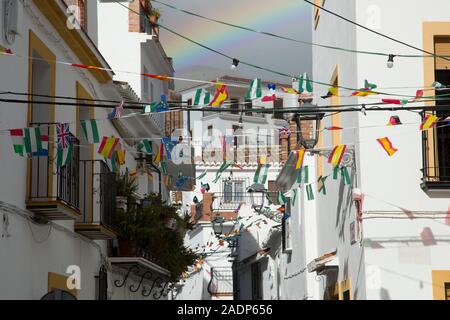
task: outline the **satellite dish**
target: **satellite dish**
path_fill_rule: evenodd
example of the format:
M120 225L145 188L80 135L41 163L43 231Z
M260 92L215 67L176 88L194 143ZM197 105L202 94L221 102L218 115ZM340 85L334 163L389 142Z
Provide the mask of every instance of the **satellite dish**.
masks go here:
M70 293L69 292L58 289L55 289L43 296L40 300L77 300L75 296Z

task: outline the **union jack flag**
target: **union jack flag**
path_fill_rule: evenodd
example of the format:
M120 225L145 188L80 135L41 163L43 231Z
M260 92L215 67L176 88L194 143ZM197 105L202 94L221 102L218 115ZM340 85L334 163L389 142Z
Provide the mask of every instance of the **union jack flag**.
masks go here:
M61 123L60 124L56 124L57 136L57 144L58 148L65 149L69 147L70 143L70 129L69 124Z
M124 107L124 102L122 101L119 106L115 108L113 112L109 115L109 119L117 119L122 117L123 115L124 110L123 105Z

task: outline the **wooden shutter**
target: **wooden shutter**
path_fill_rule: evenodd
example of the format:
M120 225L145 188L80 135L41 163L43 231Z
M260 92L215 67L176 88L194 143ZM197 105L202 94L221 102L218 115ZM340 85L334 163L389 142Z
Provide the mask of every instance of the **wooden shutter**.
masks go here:
M448 60L446 60L442 58L436 58L435 62L436 66L436 70L450 70L450 37L436 37L435 40L435 53L436 55L445 56L449 56Z

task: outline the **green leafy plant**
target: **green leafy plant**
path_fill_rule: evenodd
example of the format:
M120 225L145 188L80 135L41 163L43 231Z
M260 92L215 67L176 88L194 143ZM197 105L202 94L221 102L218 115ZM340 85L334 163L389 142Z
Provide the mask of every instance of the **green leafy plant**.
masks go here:
M135 198L135 193L136 193L138 189L138 185L135 178L129 176L128 172L127 172L123 174L119 173L116 176L116 184L117 196L120 196L130 198Z
M161 13L157 8L151 7L151 8L148 13L149 16L153 16L157 20L161 17Z
M193 265L197 257L195 253L184 246L184 235L187 230L193 227L188 216L180 216L179 212L180 206L167 203L162 201L160 195L150 195L144 199L141 206L129 206L126 212L118 209L119 231L120 237L136 241L137 255L145 258L169 270L174 280L178 278L189 266Z

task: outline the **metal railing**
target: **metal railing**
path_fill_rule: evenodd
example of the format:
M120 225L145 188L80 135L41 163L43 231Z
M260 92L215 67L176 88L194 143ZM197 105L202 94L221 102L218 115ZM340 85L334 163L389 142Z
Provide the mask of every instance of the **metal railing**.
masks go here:
M111 171L106 163L101 160L85 160L80 162L80 185L81 211L82 215L81 219L82 223L98 223L115 230L117 225L116 212L116 180L115 173Z
M80 186L79 171L79 148L80 142L75 136L71 135L70 139L73 144L73 149L72 158L67 166L59 167L56 166L56 153L52 158L48 153L41 156L33 156L30 161L30 177L28 199L30 201L61 201L73 208L79 211L79 190ZM52 124L46 123L41 123L37 125L35 124L32 126L41 128L41 136L50 136ZM53 175L56 175L56 188L51 192L50 187L53 183ZM52 148L49 144L48 149Z
M210 295L215 296L233 296L234 294L233 277L233 273L232 268L228 267L212 267L211 270L211 279L208 285L208 291Z
M450 156L448 151L448 147L450 143L450 127L439 124L433 129L424 130L422 134L423 141L422 145L423 151L423 167L422 171L423 175L423 184L432 184L436 186L449 187L450 185ZM439 113L435 112L428 112L425 114L432 114L437 116L440 118L444 118L450 115L442 112Z
M238 210L241 205L252 205L252 200L250 194L247 192L226 192L222 193L214 193L214 200L211 208L215 211L234 211ZM263 196L254 195L254 200L259 200Z

